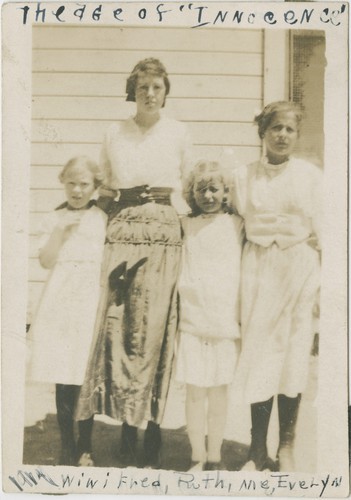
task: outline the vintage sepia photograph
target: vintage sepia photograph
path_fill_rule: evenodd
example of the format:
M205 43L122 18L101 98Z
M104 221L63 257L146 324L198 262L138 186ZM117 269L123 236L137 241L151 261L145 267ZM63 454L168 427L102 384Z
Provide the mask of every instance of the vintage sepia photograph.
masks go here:
M4 338L2 348L3 486L7 492L311 496L345 497L349 489L347 406L347 112L348 106L347 5L337 2L245 2L159 3L115 2L34 2L7 4L3 7L4 120L3 155L4 216L3 289ZM10 113L14 89L22 89L16 102L17 121ZM16 449L9 450L9 430L16 435ZM21 181L10 212L10 191ZM22 281L9 283L8 266ZM4 218L15 220L14 232ZM11 350L18 345L16 362ZM10 408L19 410L11 420Z

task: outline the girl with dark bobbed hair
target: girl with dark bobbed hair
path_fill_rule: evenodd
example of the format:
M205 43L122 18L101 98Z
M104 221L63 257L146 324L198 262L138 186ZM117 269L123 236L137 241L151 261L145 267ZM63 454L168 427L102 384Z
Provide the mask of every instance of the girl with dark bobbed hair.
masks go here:
M147 58L147 59L140 61L134 68L127 80L126 86L126 90L127 96L126 101L136 102L136 96L135 94L138 81L138 76L142 73L146 73L151 74L155 76L163 78L164 83L165 87L165 97L169 94L170 90L170 82L166 70L164 66L158 59L152 58ZM165 105L165 99L162 106L163 108Z
M176 286L181 247L181 232L177 210L171 205L181 199L182 175L186 165L190 142L185 125L160 114L171 86L166 70L158 59L149 58L137 63L127 81L127 100L136 102L136 114L123 122L111 125L105 136L101 154L101 166L107 180L99 193L104 202L108 201L110 215L105 248L101 297L96 323L95 341L77 408L77 419L93 419L94 413L104 413L123 422L119 456L124 465L136 463L137 430L144 422L148 422L144 437L144 465L155 467L159 465L161 438L160 425L163 416L169 386L177 321ZM83 457L80 465L94 465L90 452ZM184 206L177 205L178 211L184 210Z
M298 138L302 116L301 109L293 102L278 101L267 105L255 119L260 137L264 140L265 156L260 160L246 167L238 169L235 174L235 205L245 221L246 239L242 261L241 314L242 349L236 380L239 388L243 389L246 402L251 403L251 443L248 460L242 470L261 470L278 468L283 471L294 471L294 439L300 401L307 380L310 354L313 340L313 311L319 286L320 257L316 243L320 240L321 194L321 172L318 167L306 161L292 156ZM267 435L274 396L277 396L279 420L279 445L275 463L267 456Z

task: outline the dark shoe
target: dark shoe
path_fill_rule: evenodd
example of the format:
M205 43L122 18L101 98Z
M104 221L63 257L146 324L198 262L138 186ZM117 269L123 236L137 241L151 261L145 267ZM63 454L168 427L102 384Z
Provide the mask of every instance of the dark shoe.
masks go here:
M125 422L122 424L121 443L119 458L126 464L130 465L136 462L137 433L137 427L131 426Z
M161 431L159 425L151 421L149 421L146 429L144 435L144 466L148 468L159 469L161 462L160 457L161 441Z
M277 463L272 459L269 457L267 457L265 462L260 470L262 471L267 470L272 471L270 472L275 472L279 471L279 468L277 467Z
M160 452L157 456L149 457L144 457L144 468L147 469L153 469L157 470L161 468L161 457Z
M60 456L58 463L58 465L75 466L76 464L76 451L75 446L62 446Z

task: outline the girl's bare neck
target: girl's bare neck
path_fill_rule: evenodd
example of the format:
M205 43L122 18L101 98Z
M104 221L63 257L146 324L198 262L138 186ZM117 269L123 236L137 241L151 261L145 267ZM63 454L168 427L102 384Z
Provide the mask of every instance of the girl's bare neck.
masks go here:
M146 131L152 127L158 122L160 118L160 114L150 114L137 113L135 117L134 116L134 120L139 129Z

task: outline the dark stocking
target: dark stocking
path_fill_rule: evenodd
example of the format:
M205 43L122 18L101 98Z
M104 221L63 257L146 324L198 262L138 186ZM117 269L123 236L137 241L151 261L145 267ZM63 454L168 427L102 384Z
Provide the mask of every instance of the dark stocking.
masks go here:
M288 397L280 393L278 396L279 432L279 446L277 455L280 470L289 471L294 471L293 449L295 437L295 430L297 421L299 406L301 398L301 394L294 398Z
M84 453L92 453L92 435L94 420L94 415L88 419L80 421L78 423L79 435L77 448L80 456Z
M267 440L268 429L271 413L273 402L273 397L266 401L252 404L251 405L251 418L252 422L251 437L251 443L248 460L252 460L255 464L257 470L262 470L266 468L270 468L270 464L268 463Z
M76 454L74 434L74 421L73 417L77 391L78 386L74 385L56 384L56 397L57 419L61 435L61 450L60 465L75 465Z
M159 467L161 442L161 433L160 426L153 421L149 421L144 436L144 451L145 465L156 468Z
M136 460L137 431L137 427L127 424L125 421L122 425L121 443L121 447L120 452L123 460L129 462L135 462Z

